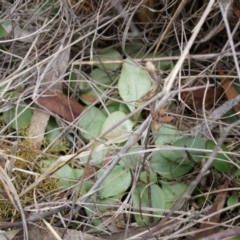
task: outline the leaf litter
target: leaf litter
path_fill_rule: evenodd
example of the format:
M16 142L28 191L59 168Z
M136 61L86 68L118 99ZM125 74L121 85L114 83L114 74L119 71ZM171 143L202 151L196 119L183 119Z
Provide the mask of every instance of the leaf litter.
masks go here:
M216 226L225 226L208 232L209 235L228 234L228 229L233 228L232 237L237 223L234 219L237 215L238 197L229 193L238 187L239 175L238 105L240 101L239 94L238 45L239 37L236 33L240 9L238 1L222 1L218 3L199 1L195 3L174 0L171 6L163 1L147 1L143 3L122 2L118 4L110 0L106 0L103 5L86 1L76 2L68 1L68 5L62 5L61 1L31 2L26 5L10 2L0 5L4 20L0 23L1 63L0 99L1 103L1 134L2 176L1 181L3 206L0 210L2 230L21 226L24 231L24 239L32 239L26 223L34 221L40 226L41 218L50 232L58 231L55 226L71 229L88 237L102 237L106 239L123 239L139 236L144 240L159 234L167 239L180 239L187 236L193 237L200 228L197 223L206 220L215 210L224 212L213 221ZM232 181L221 186L223 175ZM224 203L234 201L234 205L224 208ZM170 226L177 231L166 231L164 225ZM225 194L215 194L223 186ZM149 62L155 67L149 71ZM24 89L24 93L19 95L19 89ZM17 150L12 150L13 142ZM131 233L123 228L131 228ZM10 8L12 15L7 14ZM230 196L228 201L227 190Z

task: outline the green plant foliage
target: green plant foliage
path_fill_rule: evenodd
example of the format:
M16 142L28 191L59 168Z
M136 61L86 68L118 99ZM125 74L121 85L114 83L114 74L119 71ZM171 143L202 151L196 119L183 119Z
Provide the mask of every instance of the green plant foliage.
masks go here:
M227 206L229 207L234 205L238 203L239 202L238 198L238 194L234 193L235 194L230 195L227 201Z
M122 58L121 54L116 50L114 49L106 49L99 51L98 56L99 57L95 56L93 57L93 61L98 61L99 63L100 64L95 64L99 67L97 68L103 69L103 66L101 65L104 65L105 69L113 71L117 70L120 67L121 63L104 63L104 61L108 61L121 60ZM101 60L102 64L100 62Z
M112 112L120 111L126 114L128 114L130 112L126 104L121 103L117 102L114 102L112 103L108 106L107 107L109 113L114 113Z
M101 218L99 213L103 213L103 214L108 211L114 210L117 209L111 206L114 205L119 204L120 200L119 199L119 195L118 197L103 199L99 198L95 193L93 196L91 196L89 201L95 203L94 205L90 205L86 207L85 208L86 214L91 218L93 226L98 226L98 228L103 228L104 226ZM104 206L100 204L104 204L106 206Z
M104 70L99 68L95 68L91 73L92 74L90 74L93 80L101 84L105 84L105 85L109 84L117 78L119 76L116 74L110 74L112 73L107 74Z
M235 181L239 181L240 179L240 169L237 169L234 173L234 179Z
M3 113L3 119L6 124L10 123L9 125L11 128L15 130L25 128L29 126L31 121L32 113L33 115L33 110L28 107L29 108L25 108L28 106L26 104L22 102L21 104L22 105L16 106Z
M201 151L205 149L205 143L206 143L205 139L198 137L191 137L185 136L181 138L180 138L175 141L174 141L172 145L178 147L182 147L183 149L184 150L177 151L179 150L174 150L171 152L175 152L178 156L179 157L181 156L183 161L187 163L191 162L191 160L186 156L186 152L184 149L185 148L196 149L200 149L196 151L192 150L188 150L188 152L191 156L191 158L194 162L198 162L202 161L205 156L205 152ZM177 158L167 158L175 161Z
M100 186L99 194L101 199L105 199L111 197L117 196L125 192L129 187L131 183L131 173L129 169L123 167L118 165L119 166L116 166L102 183ZM97 178L100 178L103 174L106 169L100 169L97 175Z
M105 135L104 137L108 140L110 141L110 140L114 143L121 143L127 140L129 137L131 133L133 128L134 122L129 119L128 119L122 123L117 127L110 132ZM102 133L103 133L116 124L117 122L126 117L126 114L122 112L118 111L112 113L108 116L103 124L102 129Z
M151 81L150 77L146 71L137 65L129 59L126 59L126 60L123 65L122 69L118 83L118 87L119 93L121 97L126 103L131 112L135 109L134 103L139 99L146 93L150 90L151 86Z
M90 90L89 84L88 82L89 80L87 78L85 73L80 71L76 68L77 69L68 69L66 73L67 74L69 74L69 78L68 82L70 82L70 86L73 90L75 94L78 90L83 91ZM70 70L70 75L69 73Z
M82 135L85 139L90 140L100 135L103 124L105 122L106 118L105 114L97 108L95 107L90 107L86 112L82 114L82 116L79 121L79 125L78 123Z
M0 24L0 38L2 38L7 37L8 33L3 26L3 25Z
M230 157L225 153L223 152L228 152L228 150L226 146L224 145L222 145L220 150L218 152L216 156L214 162L213 160L212 166L220 172L230 174L232 174L235 169L234 168L234 167L229 160ZM206 149L211 150L213 150L215 147L216 146L214 142L209 140L206 143ZM211 157L210 156L212 152L211 151L206 153L207 157Z
M3 84L5 85L0 86L0 90L1 94L4 99L10 101L8 100L18 99L20 95L20 92L18 90L24 89L24 86L22 84L18 85L15 89L15 91L8 91L8 86L9 88L8 84ZM4 91L4 95L3 93Z
M104 149L97 151L94 150L91 154L90 161L91 161L91 165L97 166L101 166L102 165L105 158L107 154L108 150ZM80 157L81 161L81 163L86 163L88 161L89 157L90 156L82 156L84 157Z
M140 40L134 40L131 42L126 43L125 50L126 55L131 57L134 58L143 58L145 54L146 48L145 44Z
M96 89L91 89L80 93L80 99L87 105L89 105L99 100L99 98L101 98L103 102L104 101L107 99L104 97L102 97L103 95L104 90L105 92L104 87L100 87ZM82 84L78 85L81 86L81 85Z
M175 126L168 124L165 123L161 125L157 132L152 126L152 130L157 137L156 137L155 141L155 145L161 145L159 146L166 144L170 144L180 138L182 138L181 134L178 129Z
M132 146L128 151L125 156L122 157L120 162L118 163L123 166L124 166L133 170L137 168L136 167L140 164L140 160L139 156L140 157L138 152L142 150L142 149L143 148L138 145L134 146ZM136 152L135 154L127 155L134 152Z
M237 237L230 238L229 240L240 240L240 236L235 236Z
M52 142L55 141L60 138L61 134L59 129L58 129L59 127L54 118L50 117L50 118L46 127L46 132L47 132L45 136L45 137L48 142Z
M59 186L66 188L70 187L77 183L82 175L83 175L84 171L83 169L79 169L70 167L68 164L66 164L58 170L51 176L58 179L59 179ZM47 171L45 170L50 167L54 162L54 160L42 160L40 163L41 171L43 172ZM86 193L89 189L89 186L90 182L84 181L84 183L81 189L81 194L82 194ZM79 191L79 186L74 187L75 192L76 191Z
M172 184L168 182L162 181L161 180L162 188L162 189L164 193L166 201L166 209L170 209L177 200L184 194L187 189L187 185L183 183L178 183ZM181 208L184 203L180 206L178 206L178 209L182 209Z
M174 66L173 62L170 60L163 60L161 61L153 61L153 63L157 69L166 70L172 70ZM148 58L154 58L152 59L157 58L166 57L166 55L162 53L156 53L158 54L151 53L145 57Z
M97 202L101 204L108 204L108 206L101 206L101 205L97 207L98 211L103 212L110 211L108 210L112 210L115 208L110 205L112 205L119 204L120 202L119 198L121 197L119 196L115 196L117 197L110 197L106 199L100 199L102 198L97 199Z
M95 205L91 205L84 207L86 213L88 217L91 217L91 224L93 224L95 226L101 226L103 223L101 219L97 214L98 210L96 205L94 204ZM95 203L99 202L99 198L97 198L96 194L94 194L90 197L89 202Z
M180 177L184 175L190 171L193 167L193 164L183 164L175 163L163 157L164 156L159 153L161 152L154 152L151 158L150 164L151 168L155 171L161 176L166 179L175 179Z
M205 153L201 150L205 148L205 140L201 138L197 137L190 137L186 136L180 138L174 134L174 128L171 128L170 125L165 125L161 131L167 136L161 135L155 140L156 145L166 143L164 142L172 141L172 146L179 147L183 149L175 150L172 149L168 150L162 150L153 154L151 160L151 165L154 170L163 177L167 179L172 179L180 177L184 175L190 171L193 167L195 162L201 161L205 157ZM185 148L200 149L196 151L192 150L185 151ZM176 139L174 142L174 137ZM187 151L189 154L188 156ZM166 141L165 139L166 136Z
M205 156L205 153L200 150L205 149L205 140L201 138L197 137L190 137L187 136L180 138L173 142L171 146L180 147L183 149L175 150L174 149L168 150L162 150L161 149L160 154L162 154L164 158L174 162L174 163L185 164L189 163L192 164L195 162L198 162L202 160ZM189 150L188 151L188 152L192 158L190 160L185 150L184 149L186 148L192 148L199 149L199 151ZM190 162L193 160L194 162Z
M8 35L13 29L12 23L14 23L10 20L9 20L2 22L0 25L0 38L3 38L8 36ZM17 34L19 33L19 26L16 22L14 25L14 33Z
M136 208L135 212L138 211L138 214L134 214L135 219L138 225L150 224L152 221L154 222L158 221L161 217L160 215L164 213L163 212L145 211L142 209L145 207L150 208L161 209L165 209L166 205L166 201L165 198L164 193L160 187L158 185L154 184L149 185L147 184L141 184L136 187L134 191L132 199L133 199L133 207ZM149 198L149 192L150 190L150 194L151 198ZM150 216L155 215L154 218ZM145 214L149 214L150 215L145 215ZM142 215L139 214L142 213Z
M237 116L236 113L233 109L229 110L224 116L224 121L230 124L234 123L239 120L238 114Z
M145 171L141 172L140 177L139 176L140 181L144 182L145 183L156 183L157 181L157 176L155 172L153 170L149 169L149 171Z

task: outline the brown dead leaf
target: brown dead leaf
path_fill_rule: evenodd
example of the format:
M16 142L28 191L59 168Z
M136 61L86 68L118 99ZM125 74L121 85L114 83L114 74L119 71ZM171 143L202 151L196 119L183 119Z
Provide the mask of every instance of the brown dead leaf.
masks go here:
M41 76L40 80L42 85L46 86L45 84L51 85L49 90L62 92L62 82L59 77L64 75L68 65L70 54L70 47L66 48L62 50L66 43L62 43L67 39L63 40L63 41L53 49L54 56L51 60L40 68ZM45 112L41 111L36 107L33 113L29 129L30 144L35 148L40 148L44 135L45 131L50 115Z
M234 87L233 86L231 81L229 81L231 80L227 78L223 80L221 84L223 89L224 89L224 92L228 100L232 99L238 96L238 94ZM235 106L234 109L236 113L239 113L238 116L240 119L240 104L239 104ZM219 75L225 75L224 71L223 70L219 64L218 63L218 67L217 65Z
M109 158L110 159L105 159L104 161L104 165L106 165L110 163L111 162L110 157L111 157L111 153L112 152L108 151L105 156L105 158Z
M240 4L238 0L234 0L236 1L233 1L233 11L238 18L240 18Z
M152 125L154 128L154 129L158 130L161 124L164 123L169 123L176 119L172 116L163 116L165 115L165 111L167 107L167 105L163 106L158 112L155 112L152 105L150 105L150 113L152 117Z
M176 119L172 116L165 116L161 118L161 122L164 123L169 123L173 121L174 120Z
M81 114L84 109L84 106L83 106L75 100L58 91L47 90L47 91L36 100L36 103L52 112L53 113L57 114L66 120L70 122L71 122L75 119Z
M83 174L84 179L86 179L90 177L91 175L92 177L95 172L94 168L91 166L86 166L85 170L84 171L84 176Z
M82 99L88 102L93 103L97 101L98 99L96 96L87 94L82 94L81 97Z
M217 87L215 88L208 88L207 90L203 88L204 89L199 89L189 92L182 92L181 95L182 100L189 106L192 107L200 108L203 106L203 102L205 94L206 94L205 101L205 107L206 109L210 109L221 96L223 93L223 91L221 87Z
M227 197L227 191L223 191L219 193L218 193L211 207L206 213L206 215L209 215L218 211L223 208L224 205ZM203 230L204 229L213 226L212 223L218 223L220 218L220 213L218 213L208 219L208 223L209 222L212 224L206 223L202 223L199 228ZM195 235L195 239L201 239L201 238L209 236L215 233L216 232L216 228L214 228L212 229L206 230L198 233ZM229 181L227 179L221 187L221 189L227 189L229 185Z

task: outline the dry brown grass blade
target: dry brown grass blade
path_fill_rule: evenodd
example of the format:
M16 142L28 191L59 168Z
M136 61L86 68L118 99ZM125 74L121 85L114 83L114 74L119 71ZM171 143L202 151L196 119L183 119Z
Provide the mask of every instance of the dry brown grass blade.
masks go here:
M161 0L121 1L108 0L98 1L55 0L52 5L47 1L34 1L34 8L32 2L20 1L5 1L0 7L5 11L3 16L24 29L33 26L32 42L23 44L10 33L7 39L0 38L1 48L0 88L7 83L8 88L4 87L5 93L17 88L21 85L32 93L32 102L42 104L46 111L41 110L40 115L34 114L32 129L38 128L40 132L30 135L31 138L44 137L47 120L53 112L62 134L68 131L67 138L58 138L59 142L63 139L70 142L65 156L60 157L58 153L50 153L53 144L41 145L47 148L41 150L25 149L25 154L37 156L33 163L38 162L40 156L45 159L58 159L42 174L30 165L23 169L17 167L15 162L6 170L9 178L17 176L18 170L34 176L36 181L26 181L20 194L20 200L25 199L31 192L23 196L27 192L33 190L36 198L24 205L24 211L28 214L26 220L29 224L35 222L33 230L29 227L29 237L35 239L37 234L42 238L52 239L53 235L46 229L40 228L42 217L47 225L63 239L69 237L94 240L82 232L72 231L67 228L80 227L87 231L97 229L92 225L88 225L92 219L83 212L85 207L91 206L90 196L98 191L101 183L128 152L129 148L137 142L142 147L137 153L142 164L146 169L151 161L151 154L159 149L154 144L155 133L150 130L151 123L157 127L163 122L171 121L172 117L190 120L190 125L205 122L200 128L193 129L192 134L198 136L217 125L224 111L240 101L240 96L223 103L223 109L215 109L213 114L203 111L190 115L179 104L177 110L175 94L193 89L179 89L183 86L201 86L206 84L206 80L227 78L238 79L232 59L234 53L239 59L239 36L232 31L234 27L230 21L230 33L234 41L235 53L229 46L230 35L226 35L225 31L209 39L202 45L200 39L215 23L215 16L219 15L219 1L197 1L181 0L165 1ZM88 90L104 87L90 75L98 66L93 60L97 51L105 48L117 50L122 55L122 59L129 55L135 61L142 62L149 60L158 62L171 61L171 69L158 69L165 80L164 92L158 93L154 89L149 93L152 98L149 102L140 104L136 110L117 123L111 128L115 128L122 122L128 119L141 110L143 119L139 119L129 140L125 145L117 146L108 141L102 141L106 132L88 144L79 133L77 124L67 122L78 116L78 112L73 109L67 96L63 96L63 101L68 113L47 107L49 98L43 99L47 92L52 90L55 81L60 85L55 103L56 107L61 99L61 82L66 86L66 90L79 101L79 96L89 98ZM83 196L81 191L75 194L73 187L68 187L68 198L62 199L55 188L53 193L40 187L52 179L51 175L66 164L75 168L82 168L81 158L89 156L89 169L84 165L85 171L81 181L86 177L94 175L99 168L91 165L94 161L90 157L99 149L109 150L111 148L109 159L103 158L106 169L103 176L98 180L91 178L94 182L92 188ZM192 229L199 219L203 221L208 217L200 219L204 214L185 208L181 210L182 217L176 211L168 227L172 230L165 234L163 227L157 231L163 239L178 239L192 235ZM126 222L126 230L119 235L115 234L103 239L126 239L132 231L131 227L136 224L131 209L131 199L135 186L139 180L138 175L142 170L132 170L135 181L131 186L131 190L125 194L124 200L112 210L103 222L107 223L119 213L124 213ZM110 102L125 104L118 95L116 81L104 92L104 97L95 96L93 106L108 110ZM21 139L26 137L11 128L10 124L6 124L5 130L0 130L4 138L10 141L15 141L21 146ZM63 60L59 53L71 48L71 54L62 68L67 67L67 71L59 72L55 60ZM225 69L233 68L231 76L216 75L216 65L218 61L225 62ZM19 218L12 218L13 222L0 222L1 229L22 227L21 217L18 213ZM181 201L188 201L192 190L196 187L199 178L195 180L194 172L189 176L190 189ZM140 54L128 54L127 47L133 48L136 40L142 43ZM137 239L154 226L150 225L138 229L130 239ZM19 103L14 100L7 102L0 99L4 106L3 112ZM229 220L234 226L233 213L221 221L222 227ZM215 128L213 137L219 137L222 142L226 141L226 134L217 133ZM67 232L53 228L56 221L66 227ZM235 125L228 136L237 137L239 126ZM204 11L209 4L214 2L208 15L204 19ZM201 171L202 177L212 163L207 163ZM18 154L8 148L12 159L18 158ZM61 51L59 46L68 38L70 40ZM151 55L155 49L159 57L152 59ZM31 100L24 95L21 99L26 102ZM238 150L233 153L238 161L239 155ZM85 83L90 86L85 90L81 88ZM222 130L228 131L227 122ZM121 67L113 73L120 74ZM220 209L227 215L228 209ZM206 106L212 91L207 96ZM195 25L202 19L203 24ZM105 65L113 61L103 61ZM38 148L41 143L41 139L37 142ZM42 127L37 126L40 119ZM203 49L207 49L207 53L203 54ZM114 62L123 63L123 59ZM22 151L23 147L18 147L18 151ZM98 228L99 232L107 230ZM102 145L97 146L99 139ZM76 217L73 221L71 213ZM10 191L9 196L14 200ZM148 58L142 60L143 55ZM137 17L139 11L142 15ZM82 222L82 217L87 220ZM27 160L25 156L21 160ZM189 202L189 208L193 205ZM4 93L0 92L2 98ZM19 18L20 22L15 21Z
M30 185L19 194L20 198L22 196L34 188L40 183L46 179L63 166L69 162L75 157L76 157L79 152L78 153L66 156L67 157L63 156L61 157L55 162L42 174L41 174L39 178L35 180L35 182ZM83 150L87 147L85 147L81 150Z
M43 67L42 69L43 73L42 74L41 84L48 83L48 87L50 84L50 86L51 87L47 89L62 91L62 85L60 80L59 77L63 76L68 64L70 52L70 48L66 48L66 49L62 51L63 47L63 43L56 48L54 52L55 52L54 56L50 62L45 66L45 70ZM29 135L31 143L34 148L39 148L41 145L42 141L44 137L45 130L50 116L49 114L39 110L37 107L34 112L32 117L31 122L29 129Z
M210 121L206 121L197 125L193 128L191 130L191 135L196 136L208 136L209 131L211 131L217 124L217 120L221 119L224 114L225 114L231 109L235 106L239 104L240 100L240 96L239 94L236 98L228 100L223 104L212 112L208 117L208 120Z
M235 227L235 228L224 230L220 232L207 237L202 238L201 240L213 240L217 239L215 240L224 239L233 239L233 237L237 237L237 239L240 235L240 227Z
M65 240L77 239L78 240L103 240L105 239L93 236L90 234L83 233L82 231L78 231L73 229L67 229L66 232L64 228L61 228L53 227L53 229L60 237L60 239ZM48 228L31 224L30 226L29 224L29 239L32 240L49 240L56 239L58 238L54 238L52 233L50 232ZM18 235L17 233L16 239L24 239L21 237L23 237L21 233L19 233Z
M172 27L173 23L176 19L180 13L187 1L185 0L181 0L181 2L178 7L173 16L172 16L170 21L165 29L163 33L158 41L157 45L154 52L156 54L159 49L159 48L162 43L164 39L167 35Z
M228 100L236 98L239 95L232 84L232 81L230 79L226 78L221 82L221 85L224 90L224 92ZM238 113L238 117L240 118L240 104L237 104L237 105L233 107L236 113ZM225 75L224 71L223 70L219 64L218 64L217 68L218 68L219 75Z
M220 213L217 213L218 211L222 209L224 205L228 194L227 190L219 193L217 195L211 207L206 213L206 215L213 214L211 213L216 213L216 214L208 219L209 220L205 222L200 225L199 229L203 230L202 232L196 234L195 237L197 239L201 239L202 237L206 237L211 235L211 234L215 233L216 229L217 228L212 228L207 230L208 226L209 227L213 225L207 223L207 222L214 223L218 223L220 219ZM222 190L227 189L229 185L229 180L225 180L224 184L221 187ZM215 226L217 227L217 225ZM206 230L204 230L205 228Z
M28 240L28 228L25 213L22 206L19 196L11 180L7 174L1 166L0 167L0 179L7 194L11 202L19 212L21 215L23 228L24 234L24 239Z

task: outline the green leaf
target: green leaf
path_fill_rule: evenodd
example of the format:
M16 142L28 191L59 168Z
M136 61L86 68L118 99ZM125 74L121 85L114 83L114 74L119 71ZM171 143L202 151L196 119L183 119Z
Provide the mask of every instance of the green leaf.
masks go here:
M227 206L229 207L234 205L238 203L239 202L238 197L238 195L234 193L233 195L232 193L231 197L230 195L227 201Z
M125 192L129 187L131 183L131 173L129 169L125 169L121 166L117 165L119 166L116 166L102 183L100 186L99 191L100 198L107 198L120 195L121 194ZM100 169L97 175L97 178L100 178L106 170L107 169Z
M96 226L98 226L98 229L104 229L105 227L105 226L102 222L101 217L99 217L98 212L102 213L116 209L116 208L112 206L120 203L119 197L118 197L103 199L98 198L96 194L92 194L94 195L90 197L90 202L94 203L93 205L89 205L85 207L84 206L87 215L91 220L93 225ZM100 204L104 204L106 206L104 206Z
M153 126L152 129L154 133L154 135L158 136L155 140L155 145L161 145L159 146L166 144L170 144L179 138L182 138L182 136L178 129L175 126L168 124L165 123L161 125L157 132L154 128Z
M94 90L92 89L82 92L80 92L80 99L87 105L89 105L99 100L100 97L104 102L106 98L101 96L103 96L104 89L102 88L104 87L99 87L99 88Z
M109 112L110 113L117 112L115 111L120 111L126 114L130 113L129 112L129 110L127 106L125 106L127 105L122 103L116 102L111 103L108 107L107 105L107 108Z
M146 49L146 45L140 40L134 40L131 42L126 43L125 49L125 53L129 56L133 58L143 58L145 54Z
M126 155L125 155L122 157L120 162L118 163L121 165L125 167L129 168L133 170L138 166L140 162L140 158L139 151L143 150L141 149L143 148L138 145L134 146L133 146L127 151ZM136 152L136 154L127 155L134 152Z
M69 74L69 78L68 82L70 82L70 85L75 95L76 94L79 92L79 90L82 91L90 90L91 89L89 85L89 81L88 77L85 72L79 71L79 69L78 68L74 68L72 69L68 69L66 73ZM70 71L70 75L69 73Z
M28 107L27 109L26 106L27 106L25 103L21 102L19 106L14 107L7 111L3 113L3 119L6 124L9 124L10 127L15 130L25 128L29 126L31 121L32 113L33 115L33 110Z
M95 68L91 73L92 74L90 74L93 80L97 82L103 84L109 84L117 78L119 76L116 74L109 74L111 73L107 74L104 70L99 68Z
M145 207L156 209L165 209L166 205L166 201L165 198L164 193L160 187L158 185L154 184L150 185L146 184L141 184L136 187L134 191L132 199L133 199L133 207L138 209L134 209L135 213L136 211L140 212L138 214L134 214L135 219L138 225L150 224L151 222L155 222L159 220L160 219L163 212L159 211L151 211L153 212L141 210ZM149 193L151 197L149 199ZM142 215L139 214L142 213ZM147 215L144 214L149 214Z
M166 70L172 70L172 69L174 66L173 62L170 60L164 60L160 61L153 61L153 63L157 69ZM157 58L166 57L166 55L162 53L156 53L158 54L152 53L151 53L145 57L148 58L154 58L152 59Z
M97 166L101 166L102 165L105 158L107 154L108 150L104 149L101 150L95 151L95 149L92 153L91 151L91 158L90 156L91 165ZM81 163L86 163L88 160L89 156L83 156L85 157L80 157L81 161Z
M56 141L61 135L61 131L60 133L59 127L57 123L54 118L50 117L50 118L46 127L46 132L45 136L48 141L51 142Z
M89 218L90 221L91 219L91 224L93 224L95 226L99 226L98 228L102 229L102 228L104 229L105 228L102 221L100 216L97 215L97 212L98 210L95 204L91 205L89 205L84 207L86 213ZM92 194L94 195L90 195L92 196L90 197L89 202L96 203L100 200L99 199L96 194Z
M150 164L153 170L154 170L160 175L164 178L169 179L175 179L180 177L184 175L190 171L193 167L193 165L191 164L178 164L171 161L170 161L162 156L159 152L155 152L152 156L151 159Z
M234 110L235 109L230 109L224 116L224 122L228 123L229 124L235 123L235 122L239 120L238 114L237 116L236 113Z
M161 180L162 188L162 189L164 193L166 201L166 209L170 209L177 200L184 194L187 189L187 185L183 183L172 184L168 182L162 181ZM184 203L180 206L178 206L178 210L179 208L180 210Z
M103 65L108 70L114 71L118 69L120 67L121 63L104 63L104 61L108 61L121 60L122 58L121 54L116 50L114 49L105 49L100 51L99 52L98 57L96 56L93 57L93 61L98 61L99 63L97 64L98 68L103 69ZM100 59L101 63L102 61L102 66L99 61Z
M79 178L83 175L84 171L83 169L75 169L71 168L68 164L66 164L58 170L51 176L60 180L58 182L61 187L67 188L72 186L77 183L78 180L79 182ZM55 160L42 160L40 163L42 173L43 172L44 172L53 164ZM87 192L84 185L83 184L81 191L81 193L85 193ZM73 189L76 191L79 191L79 186L77 186Z
M8 33L3 26L3 25L0 24L0 38L4 38L4 37L8 36Z
M202 138L198 137L190 137L187 136L180 138L173 142L173 146L185 148L199 149L199 151L197 150L187 150L191 157L194 162L201 162L205 156L205 152L201 151L204 150L205 150L205 148L206 140ZM192 163L190 159L186 156L186 151L184 150L182 151L175 151L178 153L183 155L184 156L184 160L187 164L188 162Z
M201 150L205 149L205 140L199 137L192 137L184 136L186 137L179 138L171 144L173 146L182 148L178 150L161 150L160 155L161 153L165 159L172 161L175 163L182 164L189 164L193 165L195 161L196 162L200 162L205 157L205 153ZM197 150L187 150L187 153L185 149L186 148L190 148L199 149L199 151Z
M12 86L8 86L8 84L5 84L0 87L1 96L6 100L9 101L14 99L18 99L21 93L21 92L17 90L24 89L24 86L21 84L16 86L16 88L14 88L14 91L8 91L7 87L8 88ZM20 102L23 103L25 102Z
M86 139L89 140L100 135L103 124L105 122L106 118L106 117L102 111L95 107L91 107L82 114L82 116L79 121L79 124L78 124L81 131L82 136Z
M98 199L98 201L97 202L101 204L105 204L105 206L101 206L100 204L97 208L99 210L97 211L104 212L111 210L115 210L115 207L113 205L119 204L120 200L119 201L119 196L116 196L118 197L114 197L105 199Z
M156 173L152 170L150 168L148 172L146 171L141 172L140 177L139 176L140 181L144 182L145 183L155 183L157 182L157 178Z
M234 167L229 160L229 155L223 152L228 152L228 150L226 146L224 145L222 145L221 150L220 148L216 156L214 162L213 160L212 166L220 172L229 174L233 173ZM213 150L215 147L216 146L214 142L209 140L206 143L206 149L211 150ZM212 152L211 151L206 153L207 157L211 157L210 156Z
M135 105L134 107L135 102L151 89L151 82L150 77L145 70L144 70L129 59L128 59L124 62L123 66L118 84L119 93L121 97L126 103L131 112L135 110Z
M129 119L127 119L127 120L120 124L120 125L104 136L106 139L115 143L121 143L127 140L131 134L133 127L134 123ZM117 111L110 114L105 121L102 127L102 133L103 133L117 123L117 122L126 117L126 114L122 112L118 111Z

